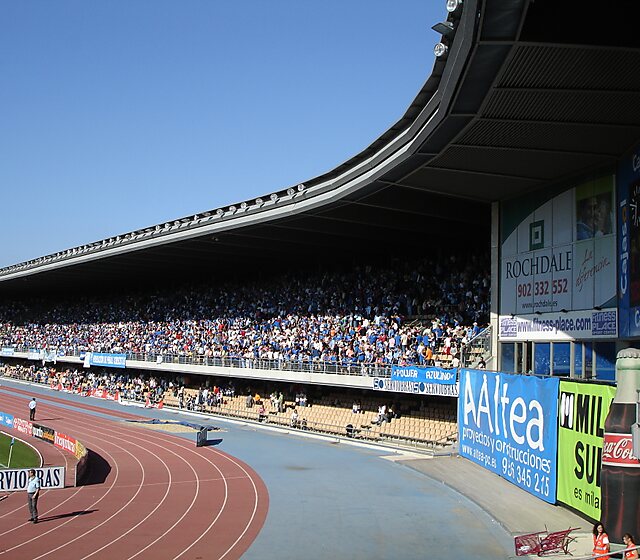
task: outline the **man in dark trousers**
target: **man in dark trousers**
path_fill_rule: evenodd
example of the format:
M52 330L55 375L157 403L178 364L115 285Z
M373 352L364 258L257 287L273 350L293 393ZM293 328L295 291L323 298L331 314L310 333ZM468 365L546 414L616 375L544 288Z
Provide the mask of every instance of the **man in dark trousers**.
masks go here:
M35 420L36 408L36 401L35 396L29 403L29 417L30 421L34 421Z
M38 514L37 505L40 488L40 482L34 469L29 469L29 477L27 485L27 490L28 506L30 514L30 520L33 524L38 522Z

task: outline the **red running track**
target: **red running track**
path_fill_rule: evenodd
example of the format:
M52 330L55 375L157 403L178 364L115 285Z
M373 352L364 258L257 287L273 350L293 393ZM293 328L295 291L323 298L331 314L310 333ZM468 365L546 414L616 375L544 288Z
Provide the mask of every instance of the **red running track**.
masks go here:
M263 526L268 509L268 492L262 480L248 465L212 447L196 448L194 442L178 436L92 415L88 411L101 412L124 419L140 418L133 415L60 399L53 395L38 403L37 421L76 438L104 459L92 473L86 485L42 492L38 505L40 522L36 524L29 523L25 493L14 493L0 503L0 559L40 560L131 559L237 559L247 550ZM0 410L24 418L29 392L5 387L11 394L0 394ZM46 464L66 464L68 469L74 463L65 452L34 438L28 438L42 453ZM74 410L51 405L50 401L75 406Z

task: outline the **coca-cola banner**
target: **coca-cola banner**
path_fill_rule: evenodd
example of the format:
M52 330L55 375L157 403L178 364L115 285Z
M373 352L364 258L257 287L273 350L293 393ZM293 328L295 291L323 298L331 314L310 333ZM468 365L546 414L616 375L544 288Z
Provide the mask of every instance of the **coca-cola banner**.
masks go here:
M640 459L633 454L633 442L631 433L626 434L612 433L605 432L604 436L602 461L604 465L629 467L636 468L640 468Z
M558 427L558 469L557 500L583 513L593 520L599 520L601 516L601 465L603 449L604 423L616 391L614 386L587 383L560 381L560 388Z
M496 473L530 493L550 503L556 503L556 473L557 417L559 379L489 372L482 370L461 369L458 416L460 451L461 455Z

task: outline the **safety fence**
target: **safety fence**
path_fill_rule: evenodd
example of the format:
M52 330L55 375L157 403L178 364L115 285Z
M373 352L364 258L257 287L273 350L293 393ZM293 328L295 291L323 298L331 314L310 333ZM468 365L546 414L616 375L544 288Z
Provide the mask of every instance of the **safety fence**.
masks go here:
M85 475L88 463L89 454L87 449L80 441L73 437L46 426L0 411L0 423L2 427L12 429L25 436L33 437L51 444L61 449L74 455L78 461L75 466L74 486L78 486ZM64 473L62 476L62 483L64 486ZM56 467L61 468L64 472L64 467Z

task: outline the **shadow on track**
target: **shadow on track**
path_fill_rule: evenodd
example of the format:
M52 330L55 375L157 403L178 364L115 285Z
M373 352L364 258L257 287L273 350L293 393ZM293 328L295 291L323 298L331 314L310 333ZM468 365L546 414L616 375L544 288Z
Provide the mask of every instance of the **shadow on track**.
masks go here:
M73 517L85 515L93 513L99 510L93 509L89 510L85 510L66 513L38 518L38 523Z

